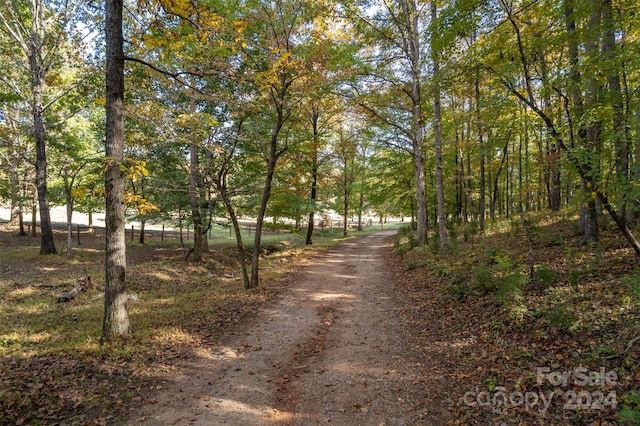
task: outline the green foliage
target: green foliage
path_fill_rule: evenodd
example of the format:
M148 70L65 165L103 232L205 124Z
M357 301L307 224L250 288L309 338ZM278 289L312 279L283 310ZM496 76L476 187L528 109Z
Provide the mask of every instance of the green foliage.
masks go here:
M505 307L515 309L522 311L523 289L528 282L528 278L523 272L523 268L515 266L507 253L494 247L484 250L482 257L485 261L491 265L480 264L473 269L473 287L484 292L495 292L496 301L500 303Z
M478 221L473 220L475 221L472 221L467 223L463 223L460 227L462 231L463 239L466 242L473 236L477 235L479 230L479 225Z
M564 239L560 236L556 236L551 236L547 238L547 245L550 246L560 246L564 244Z
M636 426L636 425L640 425L640 391L634 389L630 394L626 395L621 398L625 403L623 407L618 414L618 418L619 422L628 424Z
M526 275L522 274L521 269L515 268L504 275L497 281L496 300L501 303L506 307L507 307L515 303L519 303L523 298L523 288L527 281Z
M557 305L545 312L545 318L549 321L550 325L556 328L567 328L571 326L574 322L574 318L567 309L565 305Z
M484 249L481 256L483 260L486 264L490 264L496 262L496 258L501 255L501 250L497 247L489 247L485 249Z
M494 279L492 270L488 267L482 264L480 264L474 268L473 273L473 284L475 288L481 291L486 292L492 292L497 289L497 285Z
M407 264L407 270L409 270L416 269L419 265L418 261L414 260L409 260Z
M640 272L634 272L627 275L622 278L622 282L632 300L636 302L640 302Z
M586 271L578 269L571 269L568 273L568 280L570 285L574 287L578 285L583 280L586 275Z
M546 265L539 265L535 270L535 274L534 278L539 284L540 288L545 289L549 287L556 282L558 278L558 274Z
M469 284L467 279L462 276L454 276L449 282L447 286L447 293L453 298L457 300L463 299L470 293L472 289Z
M438 276L443 278L446 277L450 276L452 272L452 268L447 264L446 263L442 263L437 266L436 273Z
M428 245L429 248L432 252L437 253L440 251L440 240L438 232L434 232L429 240Z
M396 253L399 255L403 255L407 253L416 246L416 236L415 231L412 230L410 226L402 226L398 231L396 235L395 246Z

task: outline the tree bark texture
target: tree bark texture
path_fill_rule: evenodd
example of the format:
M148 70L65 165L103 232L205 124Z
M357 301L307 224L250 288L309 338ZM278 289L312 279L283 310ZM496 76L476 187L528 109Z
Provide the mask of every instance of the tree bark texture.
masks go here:
M102 340L109 341L117 337L123 337L129 335L130 327L127 309L126 260L125 212L124 189L124 176L120 167L124 162L124 64L122 18L123 0L106 0L106 44L107 48L106 87L106 140L105 144L107 161L105 178L106 212L105 298Z
M443 251L448 248L444 194L443 169L442 146L441 113L441 106L439 78L439 64L438 53L432 41L433 79L433 95L434 117L435 152L436 170L436 186L437 204L438 226L440 242L440 246ZM431 21L435 24L437 17L437 7L435 1L431 0ZM432 38L436 35L432 32Z
M421 64L419 16L416 3L412 0L402 0L401 3L406 27L407 55L410 62L412 114L413 127L412 144L412 151L415 169L417 212L417 232L416 243L421 246L427 243L427 211L424 157L423 151L424 133L424 115L422 109Z
M44 4L42 0L32 1L32 23L29 57L29 61L32 80L32 102L33 130L36 147L36 185L40 218L41 239L40 254L57 254L54 242L49 206L47 180L46 142L43 105L43 96L47 71L43 61L44 56L45 28Z

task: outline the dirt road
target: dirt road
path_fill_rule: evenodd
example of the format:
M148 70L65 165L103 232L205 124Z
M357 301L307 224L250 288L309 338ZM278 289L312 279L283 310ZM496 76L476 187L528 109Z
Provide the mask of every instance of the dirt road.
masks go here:
M152 402L135 412L128 424L179 425L279 425L284 424L307 425L405 425L428 424L429 413L424 412L420 403L415 401L416 369L406 358L404 351L406 345L400 321L396 318L393 291L384 270L383 261L389 250L391 231L346 241L319 257L296 273L291 284L278 300L259 314L237 334L227 338L215 352L204 352L179 374L166 377L166 381Z

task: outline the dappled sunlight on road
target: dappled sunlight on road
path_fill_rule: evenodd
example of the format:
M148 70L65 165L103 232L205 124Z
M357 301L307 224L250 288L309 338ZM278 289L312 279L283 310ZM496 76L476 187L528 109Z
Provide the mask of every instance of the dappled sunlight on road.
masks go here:
M349 294L339 293L312 293L310 296L311 300L318 301L337 300L344 301L349 300L353 300L354 296Z
M389 404L398 404L395 390L402 380L397 372L397 343L390 344L392 330L390 300L384 276L380 268L383 245L380 236L344 242L307 263L292 275L292 284L276 303L262 308L255 319L222 340L216 348L200 348L181 374L165 375L158 401L142 410L138 418L144 417L149 424L237 425L316 424L386 424L393 416L387 415ZM160 271L155 271L156 279L165 279Z

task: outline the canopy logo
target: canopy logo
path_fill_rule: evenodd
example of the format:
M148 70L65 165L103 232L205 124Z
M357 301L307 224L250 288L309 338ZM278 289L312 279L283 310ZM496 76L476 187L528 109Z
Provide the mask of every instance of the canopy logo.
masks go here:
M536 367L536 385L541 386L549 384L557 389L548 392L538 391L515 391L509 392L505 386L496 386L487 391L478 389L464 393L463 400L464 405L473 407L478 406L489 407L496 413L506 413L509 409L518 408L523 408L527 411L547 412L555 398L562 403L562 409L567 410L594 411L608 408L617 409L617 396L614 390L607 391L618 383L618 374L614 371L608 371L603 368L597 371L581 367L566 371L553 371L548 367ZM598 388L591 390L580 390L580 388ZM570 387L566 390L560 389L564 387Z

